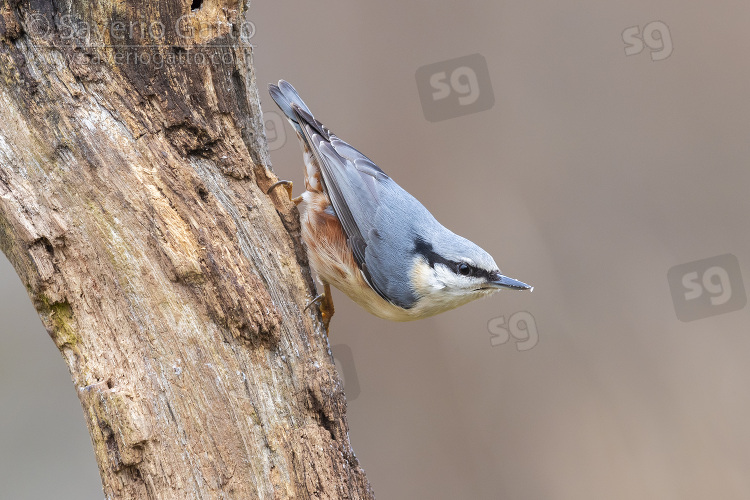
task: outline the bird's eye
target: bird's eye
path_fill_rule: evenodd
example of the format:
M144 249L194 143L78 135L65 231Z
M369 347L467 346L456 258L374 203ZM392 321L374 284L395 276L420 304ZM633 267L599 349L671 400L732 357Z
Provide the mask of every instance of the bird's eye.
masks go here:
M457 273L463 276L467 276L471 274L471 268L468 264L464 263L459 263L457 267Z

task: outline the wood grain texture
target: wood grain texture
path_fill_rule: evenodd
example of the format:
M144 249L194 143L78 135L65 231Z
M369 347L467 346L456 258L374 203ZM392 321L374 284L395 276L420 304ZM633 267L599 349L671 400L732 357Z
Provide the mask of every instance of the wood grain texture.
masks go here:
M0 246L19 274L50 335L67 362L85 414L107 498L352 498L374 498L349 442L343 391L316 310L303 311L315 291L300 242L298 216L283 190L265 196L265 189L277 180L270 170L250 47L240 36L249 2L203 0L200 10L191 12L191 2L174 0L34 1L0 0Z

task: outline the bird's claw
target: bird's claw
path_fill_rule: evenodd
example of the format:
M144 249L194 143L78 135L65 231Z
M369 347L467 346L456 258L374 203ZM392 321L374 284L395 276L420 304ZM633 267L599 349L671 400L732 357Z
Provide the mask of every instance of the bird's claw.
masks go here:
M327 335L328 335L330 322L335 310L332 299L330 287L327 283L324 286L324 292L318 295L305 307L305 311L311 307L314 303L319 303L319 309L321 313L322 321Z
M328 336L330 322L335 311L334 305L332 300L332 296L330 286L326 283L324 286L324 296L320 304L320 308L322 319L323 324Z
M296 205L297 205L302 201L302 197L293 198L293 182L288 180L280 180L273 184L267 189L266 194L269 195L272 190L281 185L283 185L288 193L289 199L291 201Z

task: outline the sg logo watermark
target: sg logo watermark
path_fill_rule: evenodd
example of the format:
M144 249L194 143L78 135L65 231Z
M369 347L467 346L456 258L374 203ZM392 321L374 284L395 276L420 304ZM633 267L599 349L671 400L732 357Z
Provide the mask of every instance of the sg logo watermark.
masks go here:
M511 337L516 340L516 347L518 351L526 351L531 349L537 345L539 339L538 332L535 320L531 313L525 311L517 312L510 316L507 323L504 316L491 319L488 323L488 330L490 334L490 342L493 347L505 344L509 341Z
M360 389L357 373L355 367L353 354L351 348L345 344L339 344L331 347L331 351L333 355L336 368L342 380L347 401L351 402L359 397Z
M625 29L622 34L622 40L626 44L625 51L626 56L639 54L643 51L645 47L649 48L652 61L660 61L665 59L671 55L673 50L672 38L668 27L663 21L654 21L645 25L641 33L640 26L633 26Z
M686 322L735 311L745 307L747 301L738 259L732 253L718 256L675 266L668 270L668 279L676 314L679 320Z
M416 81L424 115L428 121L435 122L487 110L494 106L494 96L486 60L481 54L473 54L420 67L416 72Z
M274 151L283 147L286 142L286 134L284 126L284 120L279 113L272 111L267 112L263 112L264 123L269 151Z

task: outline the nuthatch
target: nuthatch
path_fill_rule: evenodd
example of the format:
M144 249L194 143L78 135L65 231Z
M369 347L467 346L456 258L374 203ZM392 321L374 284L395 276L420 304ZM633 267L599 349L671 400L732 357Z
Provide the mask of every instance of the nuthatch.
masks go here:
M406 321L424 318L449 310L504 288L518 290L533 289L529 285L502 275L492 257L477 245L442 226L422 204L397 184L367 157L332 133L314 117L291 84L282 80L277 85L269 84L269 92L296 131L304 152L306 191L293 201L300 206L301 236L313 268L325 287L320 306L326 332L334 310L329 285L333 285L374 315L390 320ZM284 183L291 197L291 181L279 181L269 191Z

